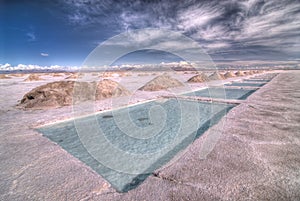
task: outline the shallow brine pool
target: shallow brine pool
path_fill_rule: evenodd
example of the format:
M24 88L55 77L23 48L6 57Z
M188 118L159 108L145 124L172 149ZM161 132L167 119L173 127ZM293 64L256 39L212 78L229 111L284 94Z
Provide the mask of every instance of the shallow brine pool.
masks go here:
M96 114L38 128L38 131L90 167L108 181L115 188L120 192L125 192L134 188L142 182L158 168L169 162L175 156L180 155L186 147L202 134L210 127L215 124L234 106L227 104L205 103L194 101L171 99L165 100L154 101Z
M191 96L206 97L210 98L223 99L234 99L243 100L245 99L255 91L256 90L242 89L224 88L208 88L193 92L191 92L183 95Z
M255 82L257 83L253 82L233 82L229 84L225 84L225 88L227 86L238 86L253 87L260 87L266 84L266 83L261 82L259 83Z
M261 83L259 82L266 83L270 81L270 79L245 79L242 81L247 82L256 82Z

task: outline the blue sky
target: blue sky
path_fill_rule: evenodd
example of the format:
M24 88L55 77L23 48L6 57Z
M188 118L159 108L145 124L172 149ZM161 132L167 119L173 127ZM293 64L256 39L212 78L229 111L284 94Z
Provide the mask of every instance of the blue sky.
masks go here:
M32 0L25 1L19 0L0 0L0 64L9 63L13 65L22 64L53 65L81 65L90 52L102 42L125 31L146 28L161 28L179 32L197 41L214 60L292 60L299 59L300 39L300 5L298 0L270 0L266 1L258 0L220 0L200 1L192 0L178 1L174 0L154 1L114 1L103 0L99 1L85 0L44 1ZM146 55L139 53L128 56L134 61L141 62ZM164 62L164 57L154 52L147 56ZM162 54L169 58L169 54Z

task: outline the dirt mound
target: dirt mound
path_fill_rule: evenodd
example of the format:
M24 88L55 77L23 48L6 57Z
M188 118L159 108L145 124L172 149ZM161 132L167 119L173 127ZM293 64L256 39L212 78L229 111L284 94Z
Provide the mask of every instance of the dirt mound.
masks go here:
M222 80L226 78L221 74L217 72L215 72L209 76L208 79L211 80Z
M225 79L235 77L236 76L233 72L229 71L224 74Z
M32 81L36 81L45 80L41 78L40 77L38 74L31 74L23 81L28 82Z
M143 87L139 88L139 90L148 91L155 91L164 90L170 88L182 86L184 85L179 81L178 80L173 78L166 74L162 74L164 75L160 75L146 83Z
M200 83L205 82L209 80L207 76L203 73L196 75L190 78L187 82L192 83Z
M37 87L33 89L29 92L24 95L18 107L25 108L43 109L54 108L70 105L73 103L73 98L76 103L81 101L92 100L98 100L111 97L123 96L124 95L128 95L131 93L129 91L117 83L111 80L104 80L98 83L94 82L86 82L64 81L59 81L50 83Z
M234 74L237 76L244 76L245 75L244 72L240 71L238 71Z
M0 79L11 79L11 77L10 77L5 74L0 74Z

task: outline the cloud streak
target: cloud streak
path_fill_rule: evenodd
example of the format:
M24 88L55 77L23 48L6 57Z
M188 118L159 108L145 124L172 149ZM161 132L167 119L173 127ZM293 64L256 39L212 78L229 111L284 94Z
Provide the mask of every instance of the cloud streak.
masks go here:
M267 60L277 55L284 59L289 59L295 57L299 54L300 16L300 5L298 1L286 0L287 1L275 0L264 1L262 0L225 0L221 1L217 0L209 0L198 1L194 0L180 1L169 0L163 1L121 1L123 2L80 0L75 3L72 1L65 1L64 6L73 12L68 12L68 18L70 23L78 26L94 26L105 25L117 29L119 33L127 30L145 28L163 28L178 31L195 40L203 46L206 51L216 58L227 59L231 59L237 55L229 55L233 52L239 52L240 57L246 59L248 55L264 54Z
M27 40L28 42L32 42L36 41L36 36L34 32L27 32L26 35L28 39Z
M44 57L48 57L50 55L47 53L40 53L40 55Z
M80 67L74 66L63 66L57 65L45 66L29 64L21 64L15 65L15 66L8 63L4 64L0 64L0 72L3 71L15 71L20 70L24 71L37 70L46 70L59 71L63 70L64 71L71 71L75 70L80 69Z

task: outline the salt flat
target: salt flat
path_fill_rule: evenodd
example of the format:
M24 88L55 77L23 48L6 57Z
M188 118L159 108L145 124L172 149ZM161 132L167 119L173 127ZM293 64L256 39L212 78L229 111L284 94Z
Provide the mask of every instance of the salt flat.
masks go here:
M300 72L294 71L282 72L270 82L262 87L254 93L243 103L233 108L221 122L210 129L188 147L187 151L179 160L171 162L158 170L137 188L125 193L118 193L100 176L90 168L33 129L37 126L73 117L71 106L48 110L19 110L14 107L26 92L37 86L60 78L53 78L42 81L23 83L23 78L15 78L1 81L0 106L1 111L0 118L1 126L0 157L1 161L0 172L0 200L246 200L299 200L300 196L300 124ZM132 103L156 97L162 93L153 93L139 92L132 101ZM128 78L123 78L123 85L130 81L135 83L148 82L152 78L147 76L142 79L138 77L135 81ZM109 108L111 104L107 99L99 102L96 108L102 110ZM199 155L208 143L216 145L207 155ZM219 140L215 142L213 136L220 136ZM195 88L206 85L196 84Z

